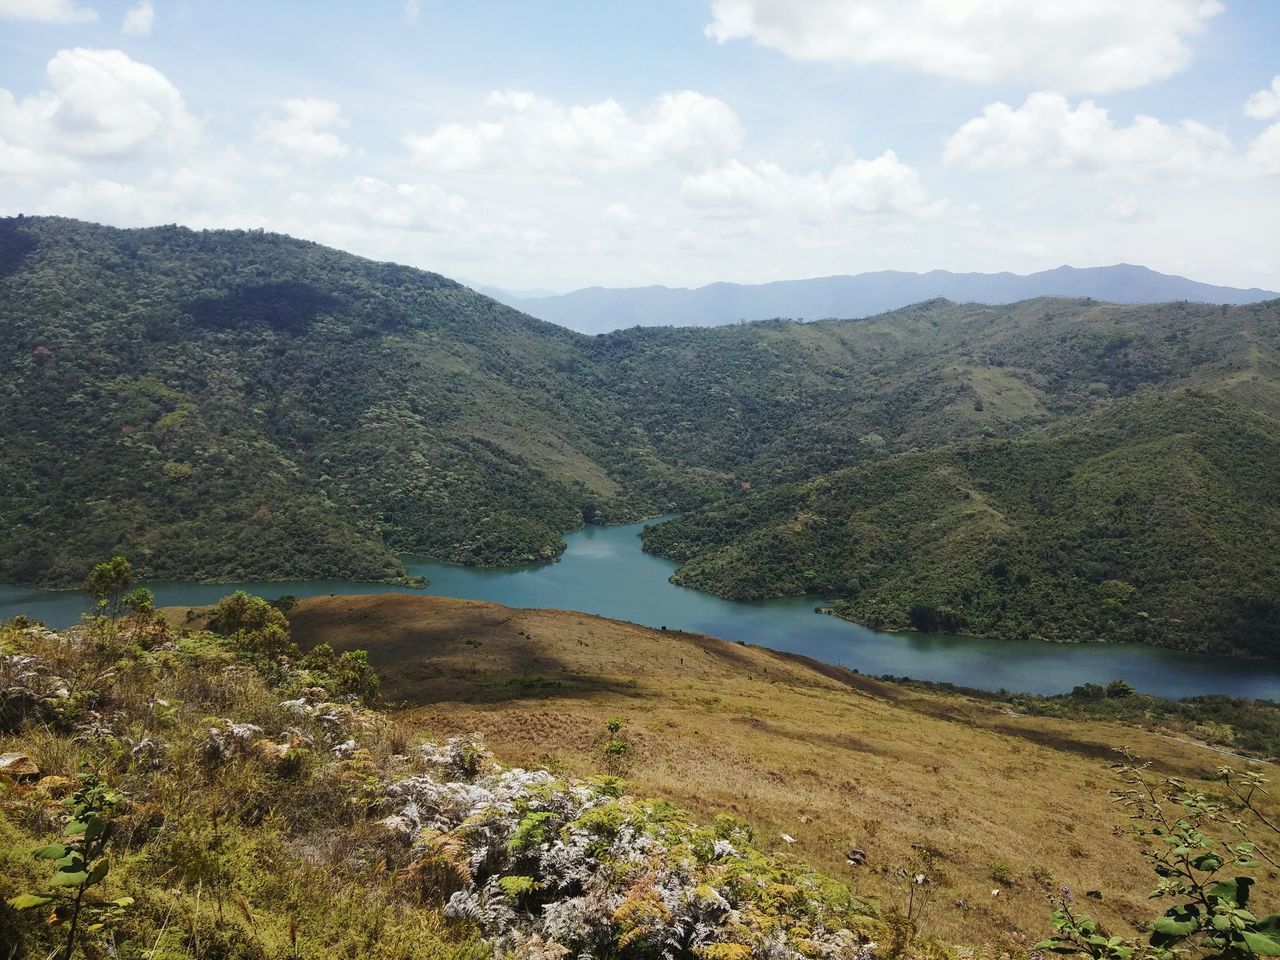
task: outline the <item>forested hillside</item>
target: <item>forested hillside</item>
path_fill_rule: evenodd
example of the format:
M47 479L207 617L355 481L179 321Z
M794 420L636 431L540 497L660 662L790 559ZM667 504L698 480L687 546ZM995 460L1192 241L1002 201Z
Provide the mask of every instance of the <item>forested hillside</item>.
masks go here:
M1277 603L1274 577L1246 559L1262 552L1275 522L1271 487L1241 480L1240 463L1269 464L1280 402L1280 302L1226 308L1182 303L1130 307L1048 298L995 308L936 300L864 320L759 323L709 329L633 329L591 338L530 318L436 274L371 261L280 235L167 227L125 231L52 217L0 220L0 478L0 580L63 585L80 580L90 560L127 553L143 577L221 579L333 577L387 580L403 576L402 552L468 564L506 564L554 558L565 532L581 524L708 507L650 536L649 547L690 562L680 578L732 596L761 596L812 590L843 601L849 614L898 626L916 605L957 613L937 625L998 633L1056 634L1038 623L1062 616L1060 635L1134 636L1162 643L1261 649L1274 640L1241 640ZM1158 551L1168 569L1157 577L1093 555L1095 537L1053 525L1084 520L1067 499L1042 503L1000 472L1013 469L1006 450L1045 451L1024 487L1048 477L1100 511L1086 482L1100 460L1128 465L1108 482L1120 492L1157 480L1165 486L1108 538L1117 550ZM925 516L950 502L929 492L940 471L956 474L955 490L977 490L1015 533L940 553ZM1008 562L1060 605L1006 598L1002 614L983 590L955 591L1011 550ZM839 518L797 570L772 531L795 511ZM1122 581L1139 591L1123 619L1083 612L1103 582ZM1237 554L1244 581L1222 564L1207 578L1193 565L1254 527L1255 552ZM1172 594L1193 582L1200 613L1160 608L1156 580ZM925 513L905 515L887 499L914 490ZM1051 563L1024 527L1065 557L1050 577L1036 566ZM1172 483L1174 462L1205 479L1203 486ZM824 483L840 493L817 508L801 507ZM1227 614L1257 601L1241 629ZM1096 425L1128 417L1126 429Z
M837 598L835 612L871 626L1064 641L1133 640L1168 646L1261 654L1280 648L1280 428L1231 401L1196 392L1127 400L1019 439L981 439L903 455L802 483L727 500L645 531L646 549L685 562L676 582L729 597L750 599L811 593Z

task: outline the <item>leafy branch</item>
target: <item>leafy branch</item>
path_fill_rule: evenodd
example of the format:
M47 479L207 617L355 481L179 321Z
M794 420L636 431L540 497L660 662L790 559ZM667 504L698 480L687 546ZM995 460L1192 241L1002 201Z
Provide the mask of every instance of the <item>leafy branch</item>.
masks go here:
M71 960L83 914L87 922L85 932L96 932L118 919L134 901L129 897L107 900L87 899L88 890L104 881L111 866L104 853L114 833L111 815L125 801L121 793L104 785L95 774L80 774L81 788L62 802L70 811L70 818L62 832L63 840L35 849L33 854L37 859L53 861L54 871L45 893L24 893L9 899L8 904L16 910L29 910L53 905L47 921L52 925L67 923L67 937L60 960Z
M1246 873L1261 866L1248 824L1231 816L1223 803L1191 789L1177 777L1153 778L1148 771L1151 765L1122 750L1123 759L1112 767L1123 785L1112 792L1113 800L1127 809L1133 832L1144 844L1143 853L1159 880L1149 897L1178 901L1150 923L1148 942L1108 934L1093 919L1073 912L1069 890L1063 889L1052 919L1055 934L1037 945L1037 949L1104 960L1172 960L1177 956L1213 957L1225 960L1280 956L1280 914L1259 917L1247 909L1254 877ZM1225 770L1219 774L1239 803L1255 814L1258 827L1277 832L1271 822L1256 810L1255 795L1265 791L1265 777ZM1217 825L1225 826L1243 838L1235 844L1223 843L1212 835Z

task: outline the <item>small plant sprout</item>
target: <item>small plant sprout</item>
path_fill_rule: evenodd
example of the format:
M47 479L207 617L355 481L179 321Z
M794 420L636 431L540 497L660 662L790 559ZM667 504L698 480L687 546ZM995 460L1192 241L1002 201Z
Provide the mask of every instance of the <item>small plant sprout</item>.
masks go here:
M38 848L32 853L36 858L54 861L54 871L45 893L25 893L9 899L8 904L18 911L53 906L48 918L50 924L67 924L67 936L60 960L71 960L82 918L88 921L84 932L96 932L117 921L133 902L130 897L108 900L88 898L89 890L105 880L110 866L104 852L113 835L112 812L124 802L123 794L102 784L96 774L81 774L79 790L62 802L69 809L70 819L64 828L62 841Z

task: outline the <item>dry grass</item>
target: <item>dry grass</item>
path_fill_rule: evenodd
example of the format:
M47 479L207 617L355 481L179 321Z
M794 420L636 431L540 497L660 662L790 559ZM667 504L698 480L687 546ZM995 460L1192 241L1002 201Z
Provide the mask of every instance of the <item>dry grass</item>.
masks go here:
M1205 748L1132 727L1012 715L982 701L923 693L768 651L689 634L657 631L571 612L511 609L491 604L421 596L385 595L307 599L291 613L293 637L303 648L325 640L338 649L366 648L390 698L404 704L399 720L438 735L481 730L500 758L580 776L607 771L605 722L622 716L630 747L622 763L635 792L666 797L705 816L729 809L758 826L763 847L786 848L888 905L905 899L898 871L932 858L930 904L922 926L927 934L992 950L1027 948L1047 931L1046 893L1060 885L1104 895L1093 911L1112 926L1153 915L1146 895L1153 883L1132 840L1114 835L1123 817L1105 798L1113 749L1125 744L1142 756L1160 758L1160 769L1190 778L1211 775L1224 758ZM844 852L855 844L869 855L866 867L849 867ZM1005 864L1015 883L995 882Z

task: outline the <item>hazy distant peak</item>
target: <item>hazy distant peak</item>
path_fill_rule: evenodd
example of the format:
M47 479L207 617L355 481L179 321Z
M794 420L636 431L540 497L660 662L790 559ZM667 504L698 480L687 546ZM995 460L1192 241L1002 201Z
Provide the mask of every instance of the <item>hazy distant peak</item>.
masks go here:
M1081 268L1065 265L1025 276L1011 273L957 273L938 269L924 273L888 270L747 285L720 281L695 288L676 288L659 285L625 288L590 287L558 295L530 296L494 288L482 288L486 294L537 317L589 334L639 326L709 326L778 317L813 318L869 316L930 299L1001 304L1043 296L1084 297L1119 303L1149 303L1179 300L1207 303L1244 304L1280 297L1277 292L1219 286L1161 273L1141 265L1122 263L1103 267Z

